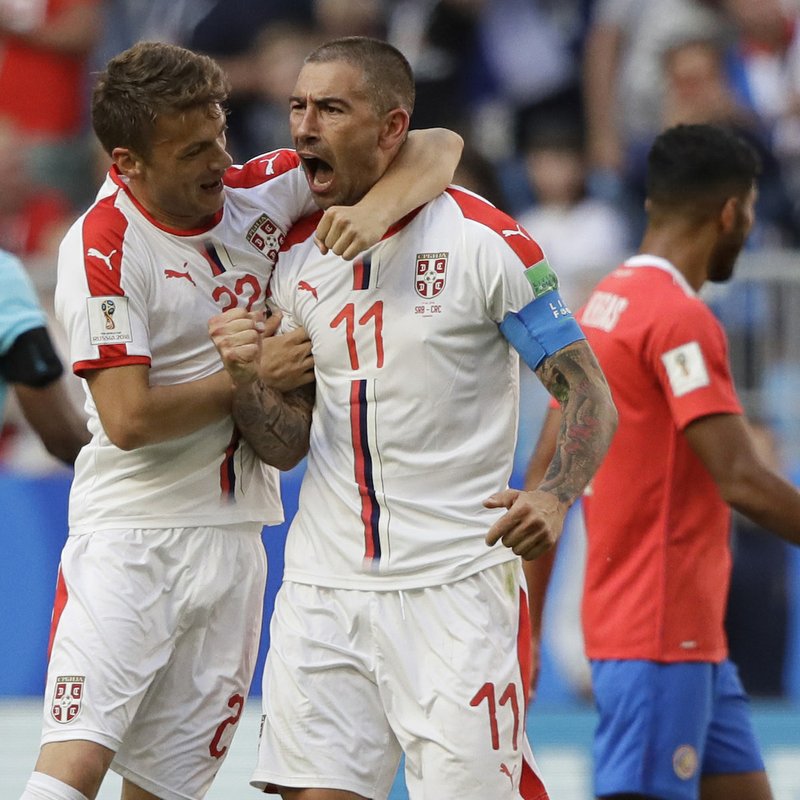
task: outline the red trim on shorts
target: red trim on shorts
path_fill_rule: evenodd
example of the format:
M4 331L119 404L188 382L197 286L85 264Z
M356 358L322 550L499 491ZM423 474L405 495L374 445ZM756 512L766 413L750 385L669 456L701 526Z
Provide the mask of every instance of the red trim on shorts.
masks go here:
M47 660L49 662L56 631L62 614L68 599L68 591L62 574L61 567L59 567L56 588L47 653Z
M520 796L524 800L549 800L549 796L545 787L541 780L532 767L522 756L522 770L519 790Z
M518 661L520 666L524 700L523 726L526 716L531 694L531 669L532 665L531 646L531 629L528 599L525 589L520 588L519 595L519 618L517 642ZM541 779L535 771L532 765L528 763L523 752L520 782L520 797L526 800L549 800L549 796Z
M526 592L520 587L519 598L519 615L517 645L518 657L521 673L523 691L526 709L531 697L531 673L532 665L531 642L531 628L529 606Z

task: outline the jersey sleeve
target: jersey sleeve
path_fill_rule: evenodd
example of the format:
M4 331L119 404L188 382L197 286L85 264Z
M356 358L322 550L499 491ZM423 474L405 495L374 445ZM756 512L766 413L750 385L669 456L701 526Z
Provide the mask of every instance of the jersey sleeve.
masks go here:
M507 226L483 243L478 263L487 298L487 313L499 325L500 331L532 370L538 369L543 360L569 344L585 338L558 291L558 279L540 247L527 232L509 218ZM508 234L522 241L511 244L504 240Z
M2 303L0 303L0 356L7 354L18 337L25 332L46 325L45 315L40 305L33 285L20 260L9 253L0 250L0 285L2 285Z
M225 184L230 190L245 189L284 232L288 231L294 223L318 210L309 187L299 158L294 150L283 148L255 157L243 165L230 167L225 176Z
M452 185L445 191L458 207L466 221L470 245L474 249L478 275L486 301L486 310L489 317L499 325L500 331L532 370L537 369L544 359L571 343L586 338L558 294L558 279L548 263L540 246L518 222L477 195Z
M710 310L698 300L689 310L683 309L680 314L659 314L660 324L654 331L647 355L654 373L661 386L677 428L682 431L692 422L702 417L714 414L742 414L742 408L737 396L730 371L726 338L723 329Z
M70 229L59 250L58 279L56 291L56 312L68 335L72 367L75 374L82 376L89 370L151 363L148 305L147 269L143 262L148 258L145 248L138 248L128 240L126 219L114 206L112 196L96 206Z

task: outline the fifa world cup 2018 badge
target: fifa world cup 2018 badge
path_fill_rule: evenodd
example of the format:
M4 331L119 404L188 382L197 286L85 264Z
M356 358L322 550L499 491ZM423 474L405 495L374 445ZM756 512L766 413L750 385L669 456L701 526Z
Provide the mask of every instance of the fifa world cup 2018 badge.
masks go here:
M68 675L70 676L58 676L55 680L55 684L51 710L51 715L56 722L63 724L69 723L77 717L81 711L85 680L85 676Z
M106 330L114 330L115 326L113 318L116 308L114 301L109 299L103 302L101 306L101 310L105 319L105 326Z
M418 253L416 257L415 280L415 288L418 295L424 299L431 299L441 294L445 286L448 257L448 252L437 252L433 253Z

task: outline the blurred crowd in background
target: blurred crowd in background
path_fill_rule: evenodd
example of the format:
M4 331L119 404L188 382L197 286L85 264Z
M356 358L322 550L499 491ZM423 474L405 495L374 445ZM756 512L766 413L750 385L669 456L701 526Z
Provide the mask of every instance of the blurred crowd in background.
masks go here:
M389 40L407 56L417 76L417 101L411 127L446 126L461 133L467 145L456 180L516 217L541 244L561 279L563 296L576 308L598 275L635 251L643 224L644 170L649 144L662 128L679 122L731 124L758 149L763 160L756 225L748 246L751 251L800 248L800 0L0 0L0 247L21 256L49 308L52 303L58 244L65 230L92 199L109 165L94 138L88 122L92 76L110 57L142 39L177 43L216 57L230 76L229 147L236 163L280 146L290 146L287 100L305 55L321 40L361 33ZM0 463L21 471L55 469L11 406L0 439ZM773 570L785 564L784 545L771 541L757 551ZM770 586L773 606L786 613L785 569ZM782 657L778 654L761 690L777 695ZM780 457L773 432L765 427L765 443ZM781 649L784 643L773 638L756 650Z
M650 142L663 127L676 122L723 122L734 126L758 148L764 160L757 226L750 247L800 245L800 3L796 0L327 0L0 0L0 245L24 258L32 270L52 271L57 243L65 226L91 199L108 165L88 129L88 109L92 74L116 53L141 39L170 41L216 56L231 77L229 146L236 162L289 143L286 102L304 55L319 41L342 35L363 34L385 38L401 49L416 71L418 94L413 126L447 126L463 134L467 147L458 181L478 191L529 226L578 300L582 269L614 262L637 241L641 220L644 163Z

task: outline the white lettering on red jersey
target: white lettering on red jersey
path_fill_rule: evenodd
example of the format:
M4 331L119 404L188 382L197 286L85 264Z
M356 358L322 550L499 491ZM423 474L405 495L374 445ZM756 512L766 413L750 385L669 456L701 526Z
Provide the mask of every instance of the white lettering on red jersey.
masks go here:
M659 257L643 254L630 259L600 282L578 318L607 378L620 418L613 442L584 499L588 548L582 615L587 656L598 659L643 659L659 661L718 661L726 657L727 649L723 623L731 563L729 540L730 511L712 477L682 432L696 419L715 414L741 414L728 363L726 336L719 322L673 265Z

